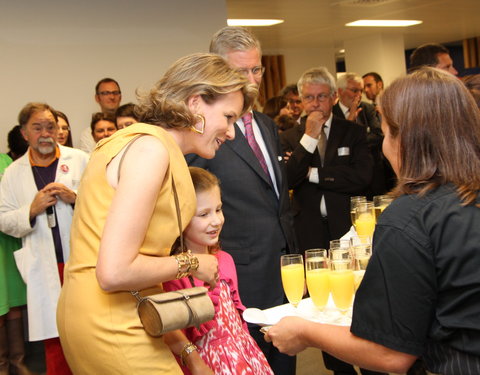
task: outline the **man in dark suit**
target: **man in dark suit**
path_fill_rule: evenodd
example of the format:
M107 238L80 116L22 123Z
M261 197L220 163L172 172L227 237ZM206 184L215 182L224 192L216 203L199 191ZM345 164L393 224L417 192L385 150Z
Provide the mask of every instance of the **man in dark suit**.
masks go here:
M300 125L281 133L282 148L290 155L287 164L287 175L289 186L293 191L293 204L295 228L301 252L311 248L329 248L329 240L338 239L348 231L351 225L350 214L350 195L361 195L371 181L373 162L367 144L365 128L347 120L336 117L331 113L336 96L335 80L325 67L308 69L299 80L298 87L307 116L303 118ZM325 366L336 374L357 374L352 366L324 353ZM361 374L376 374L363 369Z
M362 126L366 129L368 146L374 160L374 164L373 177L371 183L365 193L370 201L374 195L383 195L392 188L394 183L393 172L388 162L383 155L382 150L383 134L381 130L381 123L379 114L376 111L374 106L368 103L361 101L364 84L363 79L358 74L349 72L340 76L337 81L337 87L339 100L333 108L333 114L338 117L352 121Z
M189 164L205 168L212 172L220 179L225 223L220 237L222 248L231 254L236 265L240 296L245 306L264 309L285 303L280 273L280 258L283 253L296 252L295 237L284 166L276 125L269 117L254 110L235 123L235 139L224 143L213 159L207 160L196 157L188 157ZM215 33L210 46L210 51L222 55L230 65L246 75L253 84L259 87L264 69L261 64L261 51L259 41L245 29L237 27L226 27ZM295 358L282 354L270 343L265 342L258 326L250 326L250 332L264 352L275 374L295 374Z
M303 74L298 83L300 93L307 116L302 119L300 126L282 132L281 139L284 151L292 152L287 163L287 175L289 186L293 191L293 204L295 225L299 246L302 251L316 247L329 248L329 240L338 239L348 231L351 225L350 212L350 196L361 195L370 182L372 174L372 159L367 146L365 128L354 123L337 117L332 114L332 108L336 97L335 80L325 67L309 69ZM325 131L326 145L324 160L321 159L320 141L322 131Z

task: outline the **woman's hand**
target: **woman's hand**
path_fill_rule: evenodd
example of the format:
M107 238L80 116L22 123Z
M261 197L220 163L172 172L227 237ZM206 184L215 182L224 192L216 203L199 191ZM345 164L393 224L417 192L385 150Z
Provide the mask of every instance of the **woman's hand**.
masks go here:
M272 342L275 347L277 347L280 352L290 355L295 355L308 347L302 338L303 327L307 321L298 317L286 317L281 319L279 323L269 328L265 335L265 340L268 342Z
M192 272L192 276L209 284L211 289L213 289L218 281L218 262L217 258L213 255L205 254L195 254L199 261L199 266L196 271Z

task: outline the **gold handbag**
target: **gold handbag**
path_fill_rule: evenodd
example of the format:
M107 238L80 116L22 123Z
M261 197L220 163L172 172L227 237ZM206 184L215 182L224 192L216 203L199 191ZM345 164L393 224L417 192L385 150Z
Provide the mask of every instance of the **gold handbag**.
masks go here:
M203 287L195 287L191 288L162 293L143 298L136 295L139 301L137 307L138 314L146 332L150 335L156 337L160 336L169 331L186 328L199 325L212 319L215 313L212 301L209 297L207 288Z
M199 325L214 318L215 311L212 301L208 295L208 289L204 287L194 287L142 297L138 292L130 292L138 299L137 312L146 332L153 337L158 337L172 330L181 329ZM181 220L181 216L175 184L172 175L172 187L174 194L180 237L180 248L184 250ZM190 282L194 285L193 280L190 276Z

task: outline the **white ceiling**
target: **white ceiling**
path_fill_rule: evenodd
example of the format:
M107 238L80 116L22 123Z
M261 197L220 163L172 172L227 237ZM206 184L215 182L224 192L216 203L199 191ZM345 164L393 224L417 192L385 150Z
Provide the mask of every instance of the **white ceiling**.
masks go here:
M302 48L333 47L337 50L343 48L343 41L376 33L404 33L405 49L413 48L428 42L447 43L473 37L480 36L480 0L226 0L228 18L280 18L286 21L281 24L269 27L256 27L253 31L261 41L263 49L270 51L285 48ZM358 19L413 19L422 20L423 24L405 28L352 28L343 25Z

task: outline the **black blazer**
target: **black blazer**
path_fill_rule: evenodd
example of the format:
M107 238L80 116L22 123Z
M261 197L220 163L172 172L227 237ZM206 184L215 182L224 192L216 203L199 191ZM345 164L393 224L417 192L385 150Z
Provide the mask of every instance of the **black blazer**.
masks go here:
M280 257L283 253L296 252L297 248L290 205L285 171L276 124L267 115L254 111L254 117L262 134L274 170L279 196L276 193L241 130L235 124L235 139L222 145L214 158L210 160L203 159L196 156L187 156L187 162L191 165L202 167L212 172L220 179L225 223L220 236L222 249L231 254L236 265L240 295L243 303L248 307L268 308L283 303L284 297L280 273Z
M351 225L350 212L350 196L363 194L365 189L370 183L372 176L373 161L367 146L365 128L347 120L343 120L333 116L331 127L328 138L324 165L322 168L318 149L312 155L299 143L305 132L306 117L302 118L301 124L282 133L281 138L283 150L293 152L287 163L287 175L289 186L293 191L293 205L295 225L300 248L303 251L309 248L315 248L326 241L320 238L319 223L322 219L320 211L321 196L325 196L325 201L327 212L330 236L328 240L337 239L347 232ZM319 183L310 183L307 176L310 167L318 167L319 177Z
M361 110L357 118L356 123L365 127L367 131L367 142L374 161L374 168L372 181L366 192L367 197L371 200L373 196L384 194L393 188L395 181L395 175L389 163L384 156L382 151L383 135L381 128L381 118L373 105L362 101L360 104ZM340 118L346 119L338 103L332 109L333 114Z

